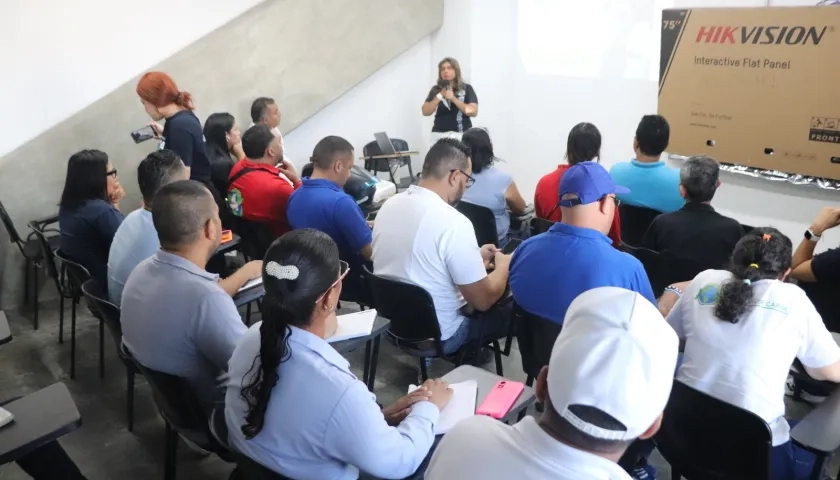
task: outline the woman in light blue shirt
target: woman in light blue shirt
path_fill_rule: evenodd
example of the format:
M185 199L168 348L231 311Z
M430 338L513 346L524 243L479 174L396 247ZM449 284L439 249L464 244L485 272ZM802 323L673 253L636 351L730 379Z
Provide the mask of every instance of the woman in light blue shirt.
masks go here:
M267 251L263 267L263 278L266 294L262 304L263 320L250 328L235 349L229 364L229 380L225 401L225 416L231 447L275 472L294 479L356 479L361 471L380 478L403 478L415 472L429 452L434 440L434 430L440 411L451 398L451 390L441 380L429 381L419 390L399 400L392 406L380 409L374 396L350 370L349 363L325 340L337 330L336 308L341 290L341 282L348 270L347 264L339 261L338 247L325 233L311 229L300 229L288 233L275 241Z
M510 221L508 209L515 214L521 214L525 212L526 206L511 175L493 166L497 159L494 154L491 140L487 131L482 128L471 128L464 133L462 140L469 148L472 165L472 175L475 180L474 184L465 192L462 201L486 207L492 211L495 216L499 246L503 247L510 239L509 231Z

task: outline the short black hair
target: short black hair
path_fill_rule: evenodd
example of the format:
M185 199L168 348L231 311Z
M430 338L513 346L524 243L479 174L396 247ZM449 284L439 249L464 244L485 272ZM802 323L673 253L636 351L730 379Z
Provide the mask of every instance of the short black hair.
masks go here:
M143 160L139 164L137 170L139 188L146 206L151 207L155 195L161 187L172 182L173 177L184 171L185 166L179 156L173 151L164 149L152 152Z
M646 115L642 117L636 131L636 140L638 141L639 149L643 154L651 156L658 156L662 154L668 146L670 135L670 128L666 119L659 115Z
M159 241L163 248L173 249L188 245L194 241L201 230L214 215L215 200L209 190L201 183L191 180L181 180L163 186L156 195L152 207L152 213L153 223L158 235Z
M259 159L264 157L266 150L274 139L275 135L267 125L258 123L247 130L242 136L242 148L247 158L252 159Z
M602 143L601 135L596 126L590 123L583 122L578 124L571 129L567 141L567 151L566 155L569 165L575 165L578 163L597 159L600 157L601 141Z
M65 183L60 202L60 207L72 209L79 207L89 200L100 199L107 201L107 169L108 157L106 153L99 150L82 150L72 155L68 162Z
M686 193L686 200L690 202L706 202L711 201L715 193L719 176L719 163L715 159L705 155L698 155L691 157L685 161L680 170L680 185L682 185Z
M466 170L469 165L469 160L470 150L468 146L459 140L451 138L444 138L437 141L429 150L425 158L422 170L422 177L440 179L445 177L451 171L455 169L462 170Z
M354 150L352 144L344 138L337 136L327 136L318 142L314 148L312 156L310 160L316 168L323 169L327 169L331 167L336 159L337 154L348 153L352 154Z
M480 127L474 127L467 130L463 135L462 142L470 148L470 154L472 165L472 172L477 174L493 165L496 159L494 153L492 143L488 131Z
M267 112L268 107L276 103L274 99L269 97L260 97L256 99L252 104L250 112L253 123L259 123L263 119Z
M609 454L621 452L629 446L633 440L607 440L595 437L582 431L560 415L549 401L544 406L544 411L542 421L549 423L552 432L564 442L583 450L598 453ZM626 431L627 427L610 415L597 408L584 405L569 405L567 409L577 417L585 422L608 430L621 431Z

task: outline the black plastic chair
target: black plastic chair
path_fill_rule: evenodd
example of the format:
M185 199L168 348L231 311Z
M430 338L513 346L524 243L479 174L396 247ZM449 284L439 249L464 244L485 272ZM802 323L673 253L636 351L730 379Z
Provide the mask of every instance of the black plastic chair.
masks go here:
M121 312L119 307L110 302L102 289L94 279L90 279L82 284L81 290L88 304L88 308L100 319L100 325L104 322L113 340L121 360L125 366L126 370L127 389L126 393L127 405L126 413L129 433L133 431L134 419L134 395L135 375L139 373L133 361L125 356L121 347L122 341L122 335L120 319ZM104 350L100 344L100 359L104 357ZM103 363L101 363L101 374L104 373Z
M659 252L640 247L622 244L622 249L636 258L641 262L644 268L652 287L654 295L658 298L663 292L670 282L668 279L667 270L668 266Z
M234 232L240 236L241 240L242 251L248 260L259 260L263 259L268 248L276 238L267 224L247 220L241 217L237 217L236 219Z
M682 477L688 480L766 480L770 478L772 435L769 427L760 417L751 412L717 399L694 389L678 381L674 381L672 391L664 413L661 428L654 438L657 448L670 465L672 480L678 480Z
M289 478L275 472L259 463L244 455L236 452L234 455L236 463L236 474L231 478L246 480L290 480Z
M526 386L532 386L542 367L548 365L554 344L562 329L562 325L530 313L521 308L518 304L514 303L513 310L514 321L518 322L518 329L517 338L523 366L523 370L526 374Z
M402 156L395 159L384 158L376 159L365 158L364 168L372 173L375 177L378 172L388 172L390 181L395 184L398 191L401 188L406 188L416 180L412 167L410 156ZM371 141L363 147L363 156L368 157L383 154L376 141ZM401 184L395 179L395 175L399 169L399 167L407 166L409 173L409 184ZM409 151L409 145L405 140L397 138L390 138L391 142L396 152L402 152Z
M369 282L373 298L373 305L378 314L390 320L391 324L387 333L394 341L399 348L410 355L419 357L421 381L428 379L425 358L444 358L460 366L468 347L477 345L464 345L454 358L445 356L443 351L440 328L432 298L427 291L418 286L395 280L388 279L374 274L364 267L365 275ZM498 339L486 339L492 342L495 358L497 374L502 375L501 347ZM476 343L479 348L485 343L483 339Z
M165 423L165 455L164 480L172 480L176 479L178 434L204 450L214 453L227 462L233 462L234 458L232 453L216 439L210 429L209 412L205 412L186 379L161 372L145 367L131 355L127 348L123 345L121 349L125 357L131 360L146 379L152 390L155 403Z
M495 218L494 214L489 208L463 201L460 201L455 208L470 220L473 225L475 232L477 241L479 246L490 244L498 246L498 239Z
M0 218L12 242L16 244L25 260L24 283L24 304L30 301L29 289L32 288L33 327L36 331L39 327L39 296L38 271L41 267L40 263L43 258L40 243L32 232L24 241L19 234L10 216L0 201ZM31 225L35 225L46 237L52 251L58 250L60 243L59 230L45 228L45 226L56 221L58 217L54 217L45 220L30 222ZM29 280L32 275L32 281Z
M631 205L622 202L619 206L619 213L621 221L621 237L622 241L630 245L640 245L643 237L653 221L661 212L650 208Z
M548 220L534 217L530 222L530 232L532 236L547 232L555 222Z

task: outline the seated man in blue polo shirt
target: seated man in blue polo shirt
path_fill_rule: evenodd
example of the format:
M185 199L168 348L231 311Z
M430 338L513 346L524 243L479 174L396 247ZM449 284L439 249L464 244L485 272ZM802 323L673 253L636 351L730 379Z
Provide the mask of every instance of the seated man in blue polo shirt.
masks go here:
M340 257L351 266L350 274L344 279L344 288L351 298L357 298L360 292L362 266L370 261L372 252L372 231L359 206L351 196L344 192L343 187L350 177L354 159L354 148L346 139L336 136L328 136L318 142L314 149L311 159L313 171L310 177L303 179L303 185L292 194L288 202L286 210L287 218L292 229L311 228L322 231L329 235L338 245Z
M510 271L510 287L516 303L526 311L549 320L562 324L567 308L578 295L593 288L609 286L618 287L637 292L656 305L655 298L648 278L641 263L633 256L615 249L607 236L618 204L617 194L629 193L627 189L616 185L606 170L598 163L589 161L572 166L562 178L559 193L562 221L550 228L548 232L528 239L517 248L512 259Z

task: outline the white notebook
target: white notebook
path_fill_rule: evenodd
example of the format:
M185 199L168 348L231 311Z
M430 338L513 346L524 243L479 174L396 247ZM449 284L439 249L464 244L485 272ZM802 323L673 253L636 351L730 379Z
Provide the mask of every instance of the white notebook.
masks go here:
M451 400L441 412L438 422L435 426L435 435L440 435L445 434L455 426L460 421L470 417L474 416L476 407L477 397L477 382L474 380L468 380L460 383L451 384L450 388L454 391ZM420 387L411 384L408 390L409 393Z
M333 343L354 338L370 335L374 325L377 314L375 308L363 311L337 316L338 327L334 335L327 339L328 343Z
M263 281L262 277L261 276L257 278L248 281L237 291L240 292L250 289L259 285L262 285Z

